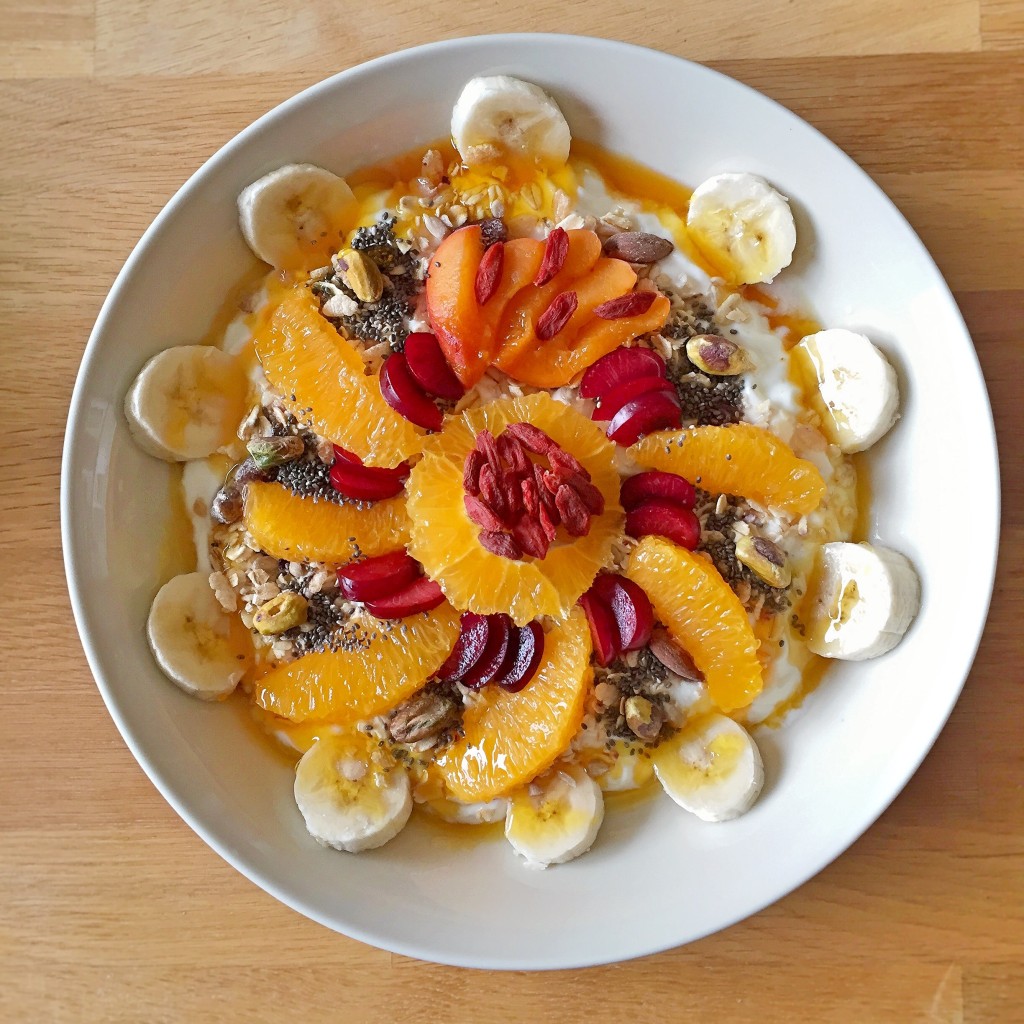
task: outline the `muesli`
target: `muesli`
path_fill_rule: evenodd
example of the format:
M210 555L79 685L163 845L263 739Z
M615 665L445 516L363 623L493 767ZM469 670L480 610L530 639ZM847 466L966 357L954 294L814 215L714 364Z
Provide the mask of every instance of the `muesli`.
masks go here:
M918 578L902 554L854 540L860 510L854 459L894 426L899 402L896 374L867 337L783 310L769 283L790 264L797 238L789 201L760 176L718 173L691 192L647 169L574 139L556 101L535 85L501 75L470 80L452 110L452 141L343 178L319 166L290 163L250 184L239 197L240 229L255 254L272 268L245 296L218 344L170 348L145 365L125 399L129 427L147 452L184 466L181 484L196 543L197 571L173 577L154 598L147 629L160 668L186 692L222 700L239 688L267 733L296 753L295 799L312 837L350 853L381 846L403 829L415 805L452 823L503 822L510 845L533 867L565 862L590 849L603 819L605 793L658 783L679 806L709 822L735 818L755 804L765 776L752 729L777 722L814 687L826 658L874 658L896 645L918 609Z

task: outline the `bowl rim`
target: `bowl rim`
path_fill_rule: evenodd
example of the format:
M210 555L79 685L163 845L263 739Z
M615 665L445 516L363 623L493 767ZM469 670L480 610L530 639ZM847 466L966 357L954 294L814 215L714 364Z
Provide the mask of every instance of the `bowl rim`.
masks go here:
M343 83L374 76L389 66L427 52L437 56L469 47L535 44L592 48L596 55L628 54L656 64L682 62L772 105L782 115L815 134L895 216L931 268L970 351L970 365L980 382L984 405L975 411L992 443L984 454L994 484L996 500L981 531L991 537L988 547L987 599L974 636L962 648L970 653L965 675L951 692L930 739L910 761L910 767L894 785L890 797L844 832L825 860L799 873L799 877L762 901L682 941L686 945L762 911L820 873L868 830L903 790L934 745L961 694L982 640L992 601L1000 535L1001 493L997 440L989 395L974 344L952 292L932 257L906 218L866 171L818 129L769 96L707 65L648 47L600 37L560 33L517 32L456 37L397 50L352 66L311 85L273 107L231 138L201 164L173 194L135 244L104 299L84 350L71 397L62 453L60 507L62 550L72 611L89 667L109 714L139 766L173 809L206 844L240 873L283 904L326 927L373 946L431 962L478 969L537 970L570 969L637 958L680 946L680 941L636 942L625 956L569 956L554 964L500 960L482 955L473 962L457 957L448 958L420 945L337 920L268 879L194 815L172 781L153 764L128 725L102 671L99 653L91 638L92 612L78 567L81 546L73 528L73 478L82 435L76 431L95 369L100 343L117 304L120 293L171 218L212 170L227 161L268 123L287 118L294 109Z

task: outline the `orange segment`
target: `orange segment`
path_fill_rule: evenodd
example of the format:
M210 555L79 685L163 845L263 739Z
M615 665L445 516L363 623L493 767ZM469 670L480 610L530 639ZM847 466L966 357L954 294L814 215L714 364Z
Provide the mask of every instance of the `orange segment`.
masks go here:
M670 311L670 303L667 297L659 295L644 314L609 321L593 316L574 336L566 332L525 352L508 367L506 372L517 380L537 387L554 388L568 384L589 366L605 355L636 337L658 329L664 325Z
M761 666L757 656L758 644L747 616L738 598L709 560L663 539L648 535L635 547L628 562L627 575L646 591L659 618L704 674L710 697L721 710L727 712L745 707L760 693L763 684Z
M546 634L543 658L536 675L524 689L514 694L497 687L486 687L466 709L463 725L465 735L440 754L429 772L442 780L449 794L461 802L486 801L527 783L549 767L568 747L583 718L584 704L592 677L589 662L591 647L589 630L582 612L576 608L570 617Z
M518 354L536 344L535 323L557 295L566 290L574 290L584 276L591 272L601 257L602 245L597 235L590 230L577 229L568 231L568 253L562 269L545 285L525 289L507 305L497 332L494 363L502 369L513 362Z
M542 615L564 617L611 557L613 544L622 534L623 514L618 501L619 475L614 465L615 446L608 441L600 427L543 393L500 400L449 419L443 431L433 436L408 481L408 511L412 524L409 551L440 584L450 602L460 609L481 613L508 612L519 625ZM571 539L561 532L545 558L513 561L488 551L478 542L480 528L468 518L463 501L463 463L480 430L489 429L496 437L508 424L525 421L538 426L585 465L605 499L605 512L594 518L587 536Z
M354 648L312 653L275 668L257 680L254 687L254 699L261 708L296 722L327 719L340 724L353 724L389 710L421 687L443 663L459 635L458 615L446 602L431 612L398 621L380 621L368 615L345 639Z
M271 306L255 333L255 348L269 382L283 394L295 415L322 436L359 455L369 465L393 467L419 451L426 433L395 412L383 399L377 378L366 374L364 361L355 347L339 335L319 311L315 301L302 287L287 290L277 303Z
M351 504L339 505L296 495L280 484L253 481L247 484L243 518L247 531L265 553L280 559L344 563L355 557L357 547L365 555L376 555L402 547L408 539L409 523L402 496L370 504Z
M653 433L632 447L631 452L642 466L682 475L693 483L714 494L730 494L745 497L767 507L776 508L793 517L799 517L815 510L826 495L826 486L821 474L811 462L798 458L788 446L769 431L753 425L742 423L723 427L711 426Z

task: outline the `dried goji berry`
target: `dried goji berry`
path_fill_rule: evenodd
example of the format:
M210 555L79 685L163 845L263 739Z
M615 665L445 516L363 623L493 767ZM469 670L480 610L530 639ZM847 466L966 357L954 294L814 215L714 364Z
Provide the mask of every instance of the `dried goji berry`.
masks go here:
M597 317L610 320L628 317L645 313L651 306L658 294L656 291L634 291L607 301L594 308L593 312Z
M548 457L552 469L563 479L577 475L588 481L591 479L591 474L572 454L559 447L549 452Z
M547 283L562 269L568 256L569 244L568 236L565 230L559 227L554 229L547 237L541 264L532 284L538 287Z
M475 448L469 451L464 462L463 487L466 492L475 495L480 491L479 479L481 469L485 463L485 456Z
M591 516L578 493L568 485L562 484L555 496L555 502L561 517L562 522L569 534L576 537L583 536L589 532Z
M502 522L495 513L482 502L479 498L467 493L464 497L464 504L470 519L486 531L493 531L502 529Z
M497 445L498 451L507 468L514 473L528 472L530 467L530 461L527 455L526 450L518 439L504 431L497 439Z
M505 532L497 531L482 531L479 536L480 543L487 550L495 554L514 560L522 559L522 550L514 538Z
M520 441L527 450L539 455L547 455L551 451L559 448L558 444L545 432L532 424L524 422L518 422L507 426L505 432Z
M500 476L502 469L501 459L496 441L490 431L485 429L480 431L476 437L475 444L477 449L482 452L488 463L496 476Z
M538 340L545 341L554 337L565 327L578 305L578 298L575 290L559 293L552 301L536 322L535 333Z
M480 499L498 518L503 518L508 511L504 496L499 486L497 478L491 466L488 464L483 466L480 473Z
M572 488L580 497L584 504L592 515L599 515L603 513L605 508L605 500L603 494L594 484L578 476L567 479L566 484Z
M547 554L549 542L540 524L536 518L524 515L518 520L513 528L513 537L524 553L537 558L543 558Z
M474 283L474 289L477 302L481 305L485 304L493 295L497 289L502 273L504 257L504 242L498 241L487 248L479 265Z
M521 482L522 503L527 514L536 515L540 507L540 496L537 483L534 479L526 479Z
M539 523L549 543L554 541L557 531L558 520L557 511L554 505L554 497L551 495L551 509L542 501L539 507L537 517Z

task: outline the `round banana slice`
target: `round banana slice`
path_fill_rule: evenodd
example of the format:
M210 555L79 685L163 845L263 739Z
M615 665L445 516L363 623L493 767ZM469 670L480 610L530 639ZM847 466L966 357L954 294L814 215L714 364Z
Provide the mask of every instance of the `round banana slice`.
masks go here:
M745 729L728 717L718 713L711 713L694 718L676 735L659 746L655 754L655 772L665 791L676 803L705 821L719 822L736 818L749 810L759 796L764 780L763 763L757 746Z
M496 162L503 157L525 158L551 168L561 167L568 158L571 139L569 127L557 103L539 86L511 77L499 75L473 78L464 87L453 109L451 127L452 139L466 165Z
M516 853L523 857L529 867L541 868L570 861L588 851L596 838L604 817L604 802L600 787L578 766L556 768L529 785L516 792L510 799L504 833Z
M796 241L795 223L788 201L763 178L749 173L723 173L708 179L695 189L690 199L686 225L693 241L711 263L734 284L768 283L791 262Z
M339 735L324 735L304 754L297 764L294 788L295 799L310 835L322 845L338 850L354 853L382 846L396 836L408 822L413 804L408 776L404 768L372 736L356 731Z
M819 552L811 582L807 628L807 647L820 656L844 660L866 660L886 653L899 643L920 608L920 585L918 576L907 558L898 552L864 543L833 542L823 545Z
M238 359L208 345L172 346L147 362L126 394L124 412L134 440L149 454L173 462L204 458L231 443L244 412L247 382Z
M352 190L344 179L323 168L310 164L290 164L269 173L246 187L238 197L239 223L243 236L255 255L275 268L290 270L309 269L324 264L341 245L344 226L354 209L355 199Z
M197 572L175 576L159 590L152 604L147 623L147 639L159 666L172 681L189 694L208 700L222 699L233 691L249 666L252 652L247 633L237 617L225 612L212 592L205 574Z
M824 426L832 441L846 454L864 451L882 437L898 419L899 389L895 371L881 351L864 335L841 329L828 329L805 337L795 348L798 357L813 374L825 409Z

